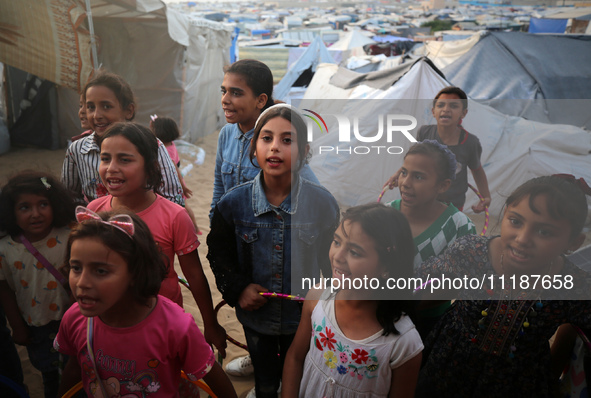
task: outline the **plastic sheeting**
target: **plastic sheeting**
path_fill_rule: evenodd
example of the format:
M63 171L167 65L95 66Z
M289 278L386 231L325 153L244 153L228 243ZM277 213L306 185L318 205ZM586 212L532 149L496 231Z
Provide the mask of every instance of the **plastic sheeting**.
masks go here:
M531 17L530 19L528 33L558 33L560 34L565 32L567 25L568 19L547 19Z
M477 32L466 38L460 40L448 41L426 41L423 46L413 51L413 55L420 55L429 57L437 67L441 69L451 64L472 49L472 48L480 39L483 33Z
M417 115L418 126L412 133L416 134L420 125L436 123L431 114L432 99L440 89L451 84L443 78L426 61L420 60L388 90L373 89L361 82L354 88L340 89L327 82L340 70L334 65L320 65L307 91L301 106L312 110L323 116L328 125L328 134L315 135L311 144L312 156L310 164L322 184L334 195L341 205L349 206L376 201L384 182L402 165L403 155L377 156L327 152L320 154L320 146L339 146L338 129L331 114L362 115L410 114ZM557 173L568 173L591 180L591 133L573 126L545 124L503 114L490 107L470 100L468 113L462 124L465 128L480 139L483 149L481 160L488 178L492 199L490 212L493 219L499 215L505 199L519 185L533 177ZM365 136L375 135L375 122L365 122L364 118L359 124L359 132ZM471 206L477 203L477 197L469 190L465 207L468 213ZM392 200L399 197L398 191L389 191L383 200ZM411 143L405 140L396 143L407 150ZM358 98L372 98L380 101L370 100L360 102Z

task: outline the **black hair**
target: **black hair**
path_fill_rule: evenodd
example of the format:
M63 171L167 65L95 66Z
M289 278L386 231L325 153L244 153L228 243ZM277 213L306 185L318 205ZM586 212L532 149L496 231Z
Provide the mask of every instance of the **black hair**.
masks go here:
M180 137L180 133L176 122L172 118L164 117L159 117L151 122L152 129L157 138L159 139L164 143L168 143L174 141Z
M256 143L260 135L262 128L273 118L280 117L290 122L293 128L296 132L296 142L298 149L298 161L294 171L298 171L309 161L310 154L306 152L308 143L307 140L307 128L305 123L297 111L293 111L289 105L279 104L263 112L266 112L260 116L256 123L249 151L250 162L254 165L253 161L255 157L256 147Z
M107 247L120 255L127 263L129 272L132 276L133 283L130 288L138 302L145 304L152 297L156 296L160 290L161 282L166 278L167 270L163 256L148 227L141 218L132 212L123 210L98 213L102 220L107 220L115 214L126 214L130 216L134 225L134 233L131 238L126 233L111 225L95 220L85 220L76 225L71 232L68 239L64 264L60 271L67 275L70 270L71 247L74 241L86 238L97 238Z
M344 212L341 222L359 223L363 231L374 241L376 250L378 254L380 263L386 267L388 277L403 278L407 280L413 276L413 267L415 252L415 247L410 227L406 218L400 211L380 203L371 203L363 205L352 207ZM377 319L384 330L382 334L386 335L390 333L399 334L395 327L395 323L405 314L410 316L414 314L415 303L412 299L412 290L401 294L399 300L378 300L378 306L376 312Z
M15 206L21 194L32 194L46 197L51 205L53 216L52 226L58 228L64 227L75 221L75 206L74 195L55 177L51 174L40 171L29 170L25 170L11 177L3 188L0 194L0 230L4 230L9 234L14 237L22 233L22 229L17 224L15 212Z
M275 102L272 97L273 89L273 76L271 71L268 66L260 61L252 59L244 59L237 61L224 69L225 74L230 73L240 75L245 81L247 85L253 92L256 97L263 93L267 95L267 101L261 112L272 106Z
M159 193L163 180L160 167L158 160L158 140L152 131L146 127L137 123L123 122L118 122L110 125L103 137L99 137L99 147L102 147L102 143L108 138L116 136L123 136L133 144L144 159L144 168L147 179L147 189L152 189L155 193Z
M85 101L86 101L86 93L89 88L95 86L103 86L109 88L115 95L121 106L125 111L130 105L134 105L134 112L128 121L134 120L135 114L135 105L136 103L134 95L130 85L119 75L103 70L99 70L86 84L82 93Z
M446 179L455 180L457 164L455 155L448 147L433 140L425 140L414 145L410 148L404 157L405 160L408 155L419 154L433 158L436 162L436 171L440 182Z
M534 207L534 203L536 198L541 195L546 197L547 210L550 216L555 219L566 219L569 223L571 227L571 234L570 239L573 239L581 233L588 214L588 206L585 194L575 181L571 181L557 176L543 176L528 180L516 189L507 199L505 203L507 207L518 203L526 197L529 197L528 202L530 208L535 214L540 214L540 210Z
M440 96L444 94L451 95L457 95L461 101L464 110L468 109L468 105L467 96L465 92L461 89L459 87L453 86L449 86L442 89L438 92L433 100L433 109L436 105L437 101L440 97Z

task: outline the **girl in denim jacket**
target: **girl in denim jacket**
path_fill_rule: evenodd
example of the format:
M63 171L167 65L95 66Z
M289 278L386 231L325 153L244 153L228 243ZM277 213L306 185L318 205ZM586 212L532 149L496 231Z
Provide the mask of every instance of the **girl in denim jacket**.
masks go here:
M278 293L291 294L302 290L302 277L318 277L321 268L325 269L324 275L329 273L328 249L339 218L339 210L335 199L326 189L300 177L299 171L306 162L309 149L306 140L306 128L301 116L288 105L280 104L272 107L262 113L256 123L250 151L250 160L256 159L261 170L255 179L230 189L215 206L210 233L207 239L209 249L208 258L216 279L217 286L228 304L236 307L237 319L242 323L254 368L256 397L276 397L280 383L283 361L299 324L302 309L297 302L263 298L260 293L269 291Z

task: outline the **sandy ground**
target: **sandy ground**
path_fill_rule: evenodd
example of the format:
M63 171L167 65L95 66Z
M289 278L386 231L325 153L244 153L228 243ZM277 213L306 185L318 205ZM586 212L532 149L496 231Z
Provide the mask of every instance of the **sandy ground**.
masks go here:
M222 300L221 295L215 286L214 278L206 258L207 248L204 240L209 231L208 212L212 196L217 134L213 134L196 143L206 151L205 163L194 168L185 178L187 185L193 190L194 196L186 202L193 209L198 223L203 233L200 238L202 243L198 250L206 274L208 278L213 296L214 305ZM9 176L23 169L35 169L48 171L60 176L65 150L54 151L26 148L14 148L7 154L0 156L0 184L4 185ZM42 397L42 382L40 374L32 366L23 346L19 348L25 373L25 381L33 398ZM244 342L242 327L236 319L234 309L224 305L218 315L220 323L232 337ZM199 326L203 328L203 323L198 309L188 289L182 288L185 310L192 314ZM229 376L240 398L245 397L247 393L254 384L253 377L236 378ZM244 355L245 351L229 343L225 363L234 358ZM481 231L484 224L484 215L471 216L477 227L477 231ZM490 219L489 234L498 233L497 220ZM194 159L181 154L182 163L181 168ZM178 273L181 274L177 259L175 265ZM590 244L589 234L585 244Z

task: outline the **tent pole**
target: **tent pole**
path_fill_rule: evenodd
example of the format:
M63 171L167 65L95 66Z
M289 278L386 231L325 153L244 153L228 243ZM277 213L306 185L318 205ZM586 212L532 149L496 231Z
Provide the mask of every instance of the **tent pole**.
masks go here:
M86 0L86 10L88 21L90 35L91 43L91 47L93 62L93 68L95 72L99 69L98 62L96 45L96 41L95 39L93 21L90 0Z

